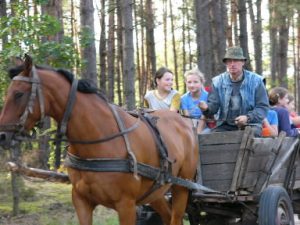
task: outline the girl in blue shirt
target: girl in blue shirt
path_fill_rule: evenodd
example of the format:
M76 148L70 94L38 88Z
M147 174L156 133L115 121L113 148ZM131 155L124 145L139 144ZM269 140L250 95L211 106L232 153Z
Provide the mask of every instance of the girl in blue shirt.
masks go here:
M201 100L207 102L208 92L204 90L204 86L203 85L205 81L204 75L197 68L187 71L184 76L185 77L185 81L188 91L188 92L181 96L181 104L180 108L182 111L183 115L193 117L193 119L197 119L197 122L202 116L202 112L198 106ZM197 127L197 132L200 133L205 127L205 122L202 120L200 120Z

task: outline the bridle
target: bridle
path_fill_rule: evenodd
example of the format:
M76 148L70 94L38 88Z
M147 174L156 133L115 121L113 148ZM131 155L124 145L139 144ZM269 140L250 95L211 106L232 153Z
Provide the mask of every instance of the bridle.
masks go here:
M26 82L31 83L31 90L27 104L23 113L20 118L18 122L14 124L11 124L1 125L0 128L1 131L12 132L22 133L25 132L25 125L29 115L33 113L34 105L37 97L39 101L39 103L41 116L39 121L43 120L45 116L45 109L44 98L41 86L40 78L37 74L35 66L32 66L31 72L31 76L27 77L20 75L15 76L12 80L15 81L22 81Z

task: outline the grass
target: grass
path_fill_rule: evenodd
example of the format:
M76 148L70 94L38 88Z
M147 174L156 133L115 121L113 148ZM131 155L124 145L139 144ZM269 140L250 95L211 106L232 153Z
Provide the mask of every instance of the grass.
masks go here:
M20 196L20 205L19 203L20 213L16 216L12 216L12 194L10 181L11 179L9 175L11 173L0 172L0 224L3 225L79 225L79 223L73 206L71 200L71 185L47 182L43 180L31 179L23 179L19 182ZM95 225L117 225L119 224L117 216L115 211L101 206L98 206L94 212L93 223ZM189 222L185 220L183 225L189 225Z
M17 216L12 216L12 198L9 173L2 173L0 175L0 224L3 225L79 225L79 223L73 206L71 200L71 185L54 183L33 179L28 180L23 178L19 187L20 189L20 202L19 206L20 212ZM94 212L94 220L93 224L102 225L119 225L115 211L98 206Z

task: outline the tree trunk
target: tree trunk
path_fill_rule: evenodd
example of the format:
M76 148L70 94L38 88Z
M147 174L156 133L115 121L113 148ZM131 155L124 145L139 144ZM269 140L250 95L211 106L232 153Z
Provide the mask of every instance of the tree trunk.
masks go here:
M105 14L106 16L105 9L105 0L101 0L101 4L100 23L101 28L100 37L99 49L100 67L100 88L102 91L102 92L107 94L106 81L107 83L106 74L106 59L107 54L106 49L106 25Z
M109 3L109 27L108 46L107 51L108 49L107 56L107 62L108 68L107 66L108 82L108 97L109 101L113 102L114 100L114 92L115 72L115 0L110 0Z
M95 38L94 33L95 35L94 28L94 13L93 0L80 0L80 10L81 32L81 46L82 62L83 62L82 69L82 77L85 78L89 79L94 82L95 85L98 85L97 78L96 59Z
M246 4L245 0L238 0L238 8L240 31L239 39L240 41L240 45L243 50L244 55L248 60L246 61L245 68L251 70L252 70L251 67L249 55L248 45L248 41L247 22L247 13Z
M277 0L269 0L269 4L270 20L269 22L270 26L270 51L271 71L271 78L272 82L270 83L271 87L275 87L277 84L277 71L278 59L276 55L278 46L277 36L278 37L277 32L278 34L276 23L276 18L275 1Z
M186 21L188 10L185 0L183 0L182 11L182 69L181 73L183 77L184 74L186 70L187 72L186 63L187 65L186 58L186 35L188 29L186 29ZM186 90L186 85L184 81L184 89L183 91L185 94Z
M0 18L8 17L7 16L6 10L7 10L6 2L7 1L4 0L0 1ZM2 42L1 48L3 51L4 46L8 43L8 37L7 35L3 35L1 36Z
M46 5L45 3L41 8L42 14L48 14L53 17L58 19L57 20L59 21L62 28L60 32L59 32L55 35L42 37L42 41L46 42L47 41L54 41L58 43L60 43L63 39L64 35L63 22L63 17L62 2L58 0L49 0ZM49 135L44 135L46 136L41 136L39 139L39 147L40 151L39 154L40 164L41 168L47 169L48 167L48 161L50 153L50 146L48 142L48 141L50 137ZM61 146L59 145L55 152L55 157L56 161L55 166L57 170L60 166L61 162ZM50 128L51 124L51 121L49 117L46 117L42 126L41 130L44 131Z
M174 74L175 78L176 90L180 89L179 88L178 70L177 53L176 47L175 30L174 18L173 11L172 0L169 0L170 14L171 25L172 43L173 54L174 64Z
M12 172L11 173L11 181L13 200L13 215L15 216L19 214L19 206L20 196L19 183L21 182L19 174ZM12 141L11 156L11 161L18 163L20 162L21 153L20 144L19 142Z
M163 0L163 26L164 42L164 58L165 66L168 67L168 38L167 31L168 25L167 21L168 23L167 16L168 18L168 13L167 0Z
M226 39L224 38L226 34L226 28L227 22L226 9L222 8L227 6L222 4L225 1L220 0L216 0L211 2L211 6L212 14L211 18L212 24L211 29L212 27L212 48L213 52L212 69L212 74L214 75L218 74L222 72L226 69L224 64L222 61L223 56L225 55L226 47ZM207 84L210 85L210 83Z
M287 77L287 54L288 50L289 34L289 25L290 21L289 16L289 10L288 1L286 0L281 0L279 4L280 9L278 10L279 12L279 47L278 51L279 65L278 75L279 81L279 85L283 87L288 88Z
M299 111L300 113L300 90L299 92L300 84L300 71L299 73L300 67L300 9L298 9L297 12L298 17L297 18L297 67L294 69L296 69L297 77L296 81L297 85L297 97L298 101L296 103L298 107L296 108L298 113Z
M240 41L238 37L238 30L239 30L237 21L238 13L238 0L231 0L231 27L232 29L231 33L233 33L233 38L231 34L231 40L229 42L229 46L231 46L236 45L234 46L240 45Z
M261 74L262 74L262 27L261 8L261 0L256 0L256 16L255 16L253 8L253 2L248 0L250 18L251 20L251 24L254 49L255 69L256 73Z
M195 10L196 26L197 48L197 60L198 68L205 74L207 82L210 83L213 76L212 71L212 53L211 48L212 50L211 39L212 39L211 34L211 28L209 12L210 12L210 0L194 0Z
M76 51L78 53L80 52L78 44L79 43L78 38L77 25L76 21L77 21L75 14L75 9L74 0L71 0L71 10L70 8L71 14L70 22L71 26L71 34ZM73 71L75 74L78 73L77 69L78 68L74 67ZM76 58L75 56L74 59L74 65L77 65Z
M122 44L123 50L123 62L124 66L123 71L123 85L125 100L125 107L129 110L133 110L135 107L135 79L134 56L133 34L132 7L132 0L122 0L121 3L122 30L122 36L123 40Z
M47 169L49 168L48 163L49 158L50 154L50 145L49 143L50 135L46 134L48 135L42 135L39 139L39 157L38 155L40 166L39 164L39 168ZM43 123L43 125L40 131L41 131L42 134L44 132L51 127L51 121L50 117L45 117Z
M139 100L139 107L141 107L143 106L144 96L144 87L143 80L144 74L142 74L141 69L141 65L140 48L139 29L138 29L142 19L139 20L138 17L139 19L137 4L136 0L134 2L133 8L134 6L134 11L135 29L135 33L136 41L135 39L136 55L137 73L138 81L139 89L138 87L139 93L138 92ZM141 30L143 29L141 26Z
M152 0L146 0L146 8L145 12L146 18L146 32L147 60L147 69L148 73L153 74L153 76L156 72L156 57L155 48L154 29L154 17L153 13Z
M191 12L190 8L186 2L187 8L187 29L188 27L187 31L188 53L188 59L189 57L188 63L189 67L188 68L189 70L192 69L193 57L191 45L192 41L191 34L192 20L193 16L191 19L190 12Z
M122 81L121 74L124 69L123 57L123 45L122 26L122 19L120 5L121 7L121 0L117 0L117 6L118 4L117 11L117 19L118 17L117 24L117 35L118 51L117 58L118 56L117 74L117 87L118 103L121 107L123 105L122 88Z
M48 0L47 3L48 4L42 4L41 10L43 15L47 14L55 18L59 21L61 28L61 29L56 35L50 36L45 37L47 41L54 41L60 43L63 39L64 35L63 16L62 1L60 0Z

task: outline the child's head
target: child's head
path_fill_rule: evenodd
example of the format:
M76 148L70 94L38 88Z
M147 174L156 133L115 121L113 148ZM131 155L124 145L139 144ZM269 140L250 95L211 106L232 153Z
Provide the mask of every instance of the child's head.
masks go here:
M269 99L271 106L276 105L284 107L287 107L288 101L288 95L289 93L287 89L282 87L274 87L276 88L272 88L269 92Z
M172 89L173 81L173 75L172 71L165 67L161 67L156 71L154 81L156 87L160 89L162 89L166 91L170 91Z
M186 85L189 91L192 92L199 92L203 87L203 83L204 85L205 79L203 73L201 72L196 68L188 71L184 74Z

